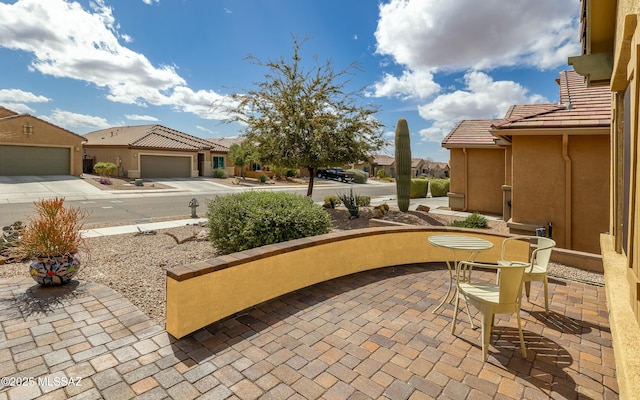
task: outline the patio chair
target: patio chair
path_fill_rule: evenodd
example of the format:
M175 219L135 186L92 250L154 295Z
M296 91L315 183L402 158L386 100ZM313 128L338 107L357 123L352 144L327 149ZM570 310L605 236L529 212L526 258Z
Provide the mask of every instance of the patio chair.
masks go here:
M531 281L539 281L543 282L544 289L545 309L547 315L549 311L547 268L553 247L557 244L550 238L535 236L514 236L504 240L502 244L501 257L497 264L506 265L512 264L515 262L504 258L509 246L514 240L526 240L531 244L535 245L535 249L531 253L530 259L526 269L523 281L527 298L529 301Z
M462 261L457 269L458 276L467 276L469 280L457 279L457 292L451 332L455 335L456 320L459 307L459 300L463 299L466 303L474 306L482 313L482 341L483 361L487 360L491 333L495 319L495 314L516 314L522 354L526 359L526 349L521 325L520 312L523 276L527 264L521 263L516 263L512 265L488 264ZM499 270L497 283L474 282L471 276L471 271L473 267Z

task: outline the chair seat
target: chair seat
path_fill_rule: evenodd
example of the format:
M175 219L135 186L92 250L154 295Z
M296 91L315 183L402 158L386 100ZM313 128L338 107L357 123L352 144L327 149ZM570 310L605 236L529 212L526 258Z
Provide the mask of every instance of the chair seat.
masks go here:
M472 284L460 282L459 285L460 289L464 292L466 296L477 300L482 302L498 304L499 303L500 289L499 285L495 284L487 283L476 283Z

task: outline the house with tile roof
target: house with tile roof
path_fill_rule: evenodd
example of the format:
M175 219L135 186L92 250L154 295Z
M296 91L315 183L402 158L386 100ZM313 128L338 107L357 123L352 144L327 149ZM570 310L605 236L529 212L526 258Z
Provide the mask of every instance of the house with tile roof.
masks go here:
M558 247L592 253L599 253L599 234L608 229L609 145L609 122L611 110L608 93L601 88L587 87L585 79L573 71L562 71L557 81L560 89L560 104L513 105L502 120L461 121L444 140L442 145L450 150L451 182L449 197L451 209L489 213L502 215L513 234L535 234L537 228L544 228L547 235L551 234Z
M233 174L233 166L228 158L228 148L219 144L184 133L161 125L149 125L114 127L88 133L83 136L87 141L84 146L86 158L95 162L114 162L118 167L118 175L132 178L167 178L211 176L214 169L223 169L229 174Z
M601 87L609 93L609 99L612 109L610 132L610 158L609 197L610 203L607 227L600 232L600 247L604 266L605 284L620 399L637 398L640 391L640 281L640 204L637 200L640 186L640 173L637 162L640 151L640 101L638 95L640 87L640 47L640 3L636 0L599 1L582 0L580 37L582 48L581 54L569 58L569 62L579 74L585 77L588 87Z
M385 176L395 178L395 158L387 155L377 154L372 157L371 166L371 176L378 176L378 171L383 169Z
M29 175L67 175L80 176L82 172L82 146L85 138L70 131L28 114L20 114L0 106L0 175L8 176Z

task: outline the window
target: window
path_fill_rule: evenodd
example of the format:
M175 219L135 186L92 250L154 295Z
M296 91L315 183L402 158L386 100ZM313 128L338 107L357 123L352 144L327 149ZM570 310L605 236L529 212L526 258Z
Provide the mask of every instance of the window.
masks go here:
M213 169L221 169L225 168L224 163L224 157L218 157L214 156L212 162L213 160Z

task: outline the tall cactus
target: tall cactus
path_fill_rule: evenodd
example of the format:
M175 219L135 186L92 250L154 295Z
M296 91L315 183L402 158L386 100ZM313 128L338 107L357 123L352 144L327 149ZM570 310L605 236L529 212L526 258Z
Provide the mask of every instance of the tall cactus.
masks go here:
M397 200L400 211L404 212L408 211L410 198L411 174L411 160L410 135L407 121L402 118L398 120L395 133L395 158L396 178Z

